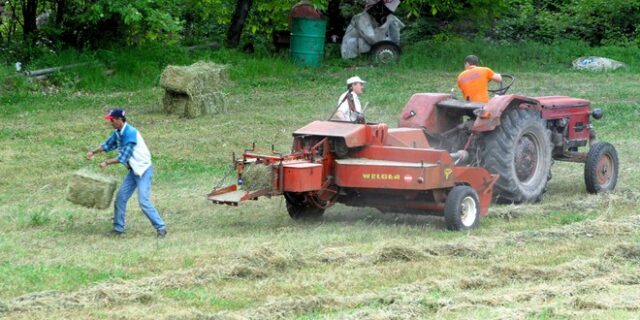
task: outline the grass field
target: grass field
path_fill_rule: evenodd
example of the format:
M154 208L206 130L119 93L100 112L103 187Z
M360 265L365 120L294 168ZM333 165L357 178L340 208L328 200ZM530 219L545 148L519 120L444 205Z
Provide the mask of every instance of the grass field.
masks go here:
M428 46L406 48L406 59L394 67L370 67L364 60L349 64L332 59L321 69L298 69L281 57L263 58L223 52L206 57L230 65L231 82L226 89L226 112L190 120L160 113L161 90L155 86L163 63L188 63L193 57L164 58L161 62L131 66L141 75L137 78L123 76L117 62L112 84L94 79L101 70L59 75L57 85L40 84L35 91L4 92L0 114L0 318L17 319L467 319L637 319L640 296L640 171L636 164L640 154L640 98L638 94L640 58L632 53L627 71L607 73L574 72L556 58L547 67L539 65L544 49L532 48L540 57L518 64L517 53L531 52L525 48L495 48L481 56L498 72L514 73L518 80L510 92L534 96L559 94L587 98L606 111L603 120L593 122L600 139L615 144L620 157L620 178L615 193L591 196L585 192L582 164L555 162L548 192L540 204L494 206L473 232L446 232L441 218L390 214L338 205L328 210L320 223L298 223L289 218L282 198L263 199L236 207L212 206L204 197L222 176L230 162L232 152L239 152L252 143L288 151L292 131L310 121L329 117L348 77L356 74L368 81L362 101L370 103L366 119L395 125L399 112L414 92L450 92L460 61L469 51L455 51L448 64L433 65L446 59L442 51L434 51L434 62L429 62ZM90 210L65 201L65 189L71 174L82 167L97 168L98 162L83 159L87 149L95 147L110 134L110 125L100 117L112 105L126 107L131 123L140 129L153 154L156 168L152 198L168 226L168 238L159 241L133 196L129 205L127 234L120 238L110 237L112 210ZM120 166L110 166L105 172L120 179L126 171Z

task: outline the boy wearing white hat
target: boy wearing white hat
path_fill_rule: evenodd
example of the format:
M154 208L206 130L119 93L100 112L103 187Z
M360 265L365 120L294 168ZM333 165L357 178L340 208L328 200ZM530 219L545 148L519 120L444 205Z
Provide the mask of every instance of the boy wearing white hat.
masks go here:
M331 119L346 121L356 121L358 117L362 112L361 104L358 97L363 93L365 81L358 76L354 76L346 80L347 86L347 91L342 94L338 100L338 104L339 106Z

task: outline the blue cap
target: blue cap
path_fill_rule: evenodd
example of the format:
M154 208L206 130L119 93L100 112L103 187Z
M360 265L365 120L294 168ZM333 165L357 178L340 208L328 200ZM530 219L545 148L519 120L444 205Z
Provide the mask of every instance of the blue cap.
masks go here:
M115 108L116 109L112 109L103 117L108 120L112 120L114 118L125 118L125 112L123 109Z

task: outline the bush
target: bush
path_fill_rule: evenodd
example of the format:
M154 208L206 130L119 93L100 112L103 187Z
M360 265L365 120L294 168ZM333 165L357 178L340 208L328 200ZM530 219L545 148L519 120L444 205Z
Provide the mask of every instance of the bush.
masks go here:
M510 41L517 41L527 39L549 43L565 39L583 40L592 45L638 45L640 13L640 2L636 1L612 0L570 0L550 2L527 0L511 0L511 9L496 25L492 33L493 38Z

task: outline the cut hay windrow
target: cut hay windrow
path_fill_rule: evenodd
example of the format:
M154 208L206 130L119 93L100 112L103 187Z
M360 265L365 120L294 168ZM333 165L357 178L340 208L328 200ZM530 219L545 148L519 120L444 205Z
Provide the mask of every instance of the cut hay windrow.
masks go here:
M424 260L426 257L424 253L417 249L405 246L399 245L388 245L379 249L376 255L375 263L380 263L398 261L417 261Z
M223 90L228 78L226 74L226 66L213 63L203 62L198 62L189 66L167 66L161 75L160 86L165 89L165 94L163 98L163 107L164 111L170 114L177 114L189 118L193 118L207 114L212 114L226 111L225 108Z
M67 194L66 198L71 202L77 204L90 208L106 209L110 206L117 184L116 180L108 176L91 171L87 169L81 169L73 174L69 182L67 189Z

